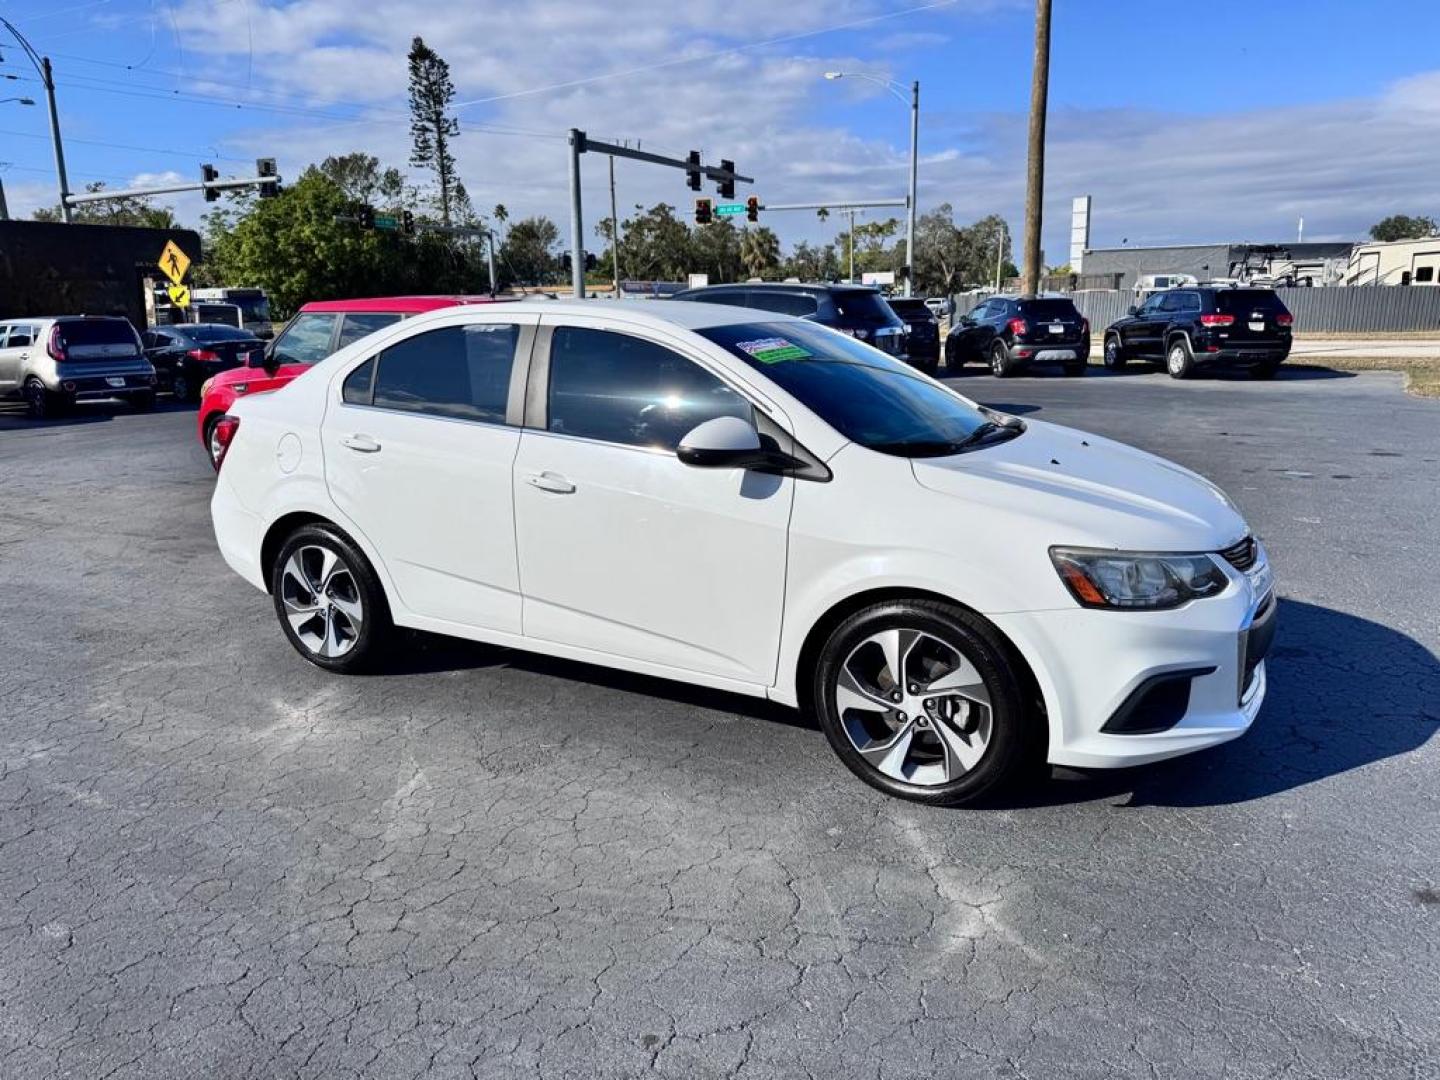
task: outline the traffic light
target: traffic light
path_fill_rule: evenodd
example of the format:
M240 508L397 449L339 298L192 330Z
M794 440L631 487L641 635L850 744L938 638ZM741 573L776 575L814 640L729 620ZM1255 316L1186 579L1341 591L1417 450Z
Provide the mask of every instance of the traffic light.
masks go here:
M718 181L718 193L721 198L727 200L733 199L735 195L735 183L733 175ZM721 159L720 168L733 174L735 166L733 161Z
M700 152L691 150L687 155L687 184L690 189L696 191L701 190L702 182L700 167Z
M407 235L413 235L415 231L415 220L412 211L407 209L402 212L401 219L401 225L403 233Z
M594 271L596 267L596 258L594 253L586 252L584 261L585 265L585 269L587 272Z
M561 267L564 272L569 273L573 270L573 263L571 254L567 251L561 257Z
M753 223L759 221L760 199L756 196L752 195L747 198L746 205L746 212L747 220Z
M276 160L272 158L261 158L256 160L256 175L260 177L274 177L278 175ZM276 198L279 194L279 183L272 181L258 185L258 198Z
M357 209L357 216L359 226L364 229L375 229L375 211L373 207L368 204L360 204Z
M202 183L208 184L219 179L218 169L209 163L201 165ZM220 195L220 191L206 186L203 191L204 201L209 202L216 201Z
M712 200L708 198L697 198L695 201L694 220L697 225L703 225L712 222Z

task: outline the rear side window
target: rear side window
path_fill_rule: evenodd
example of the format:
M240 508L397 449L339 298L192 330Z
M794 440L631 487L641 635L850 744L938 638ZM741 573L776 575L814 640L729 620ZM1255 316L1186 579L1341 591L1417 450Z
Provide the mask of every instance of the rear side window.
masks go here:
M274 342L274 354L281 364L315 364L330 354L332 337L338 317L335 313L300 313Z
M1416 269L1413 280L1417 283L1427 283L1435 280L1435 266L1423 266Z
M1246 289L1234 289L1232 290L1220 290L1215 293L1216 309L1221 312L1235 314L1243 314L1257 310L1283 312L1287 310L1277 294L1270 290Z
M34 327L24 325L15 325L10 328L9 336L6 340L6 347L24 347L33 344Z
M59 322L61 342L68 349L82 349L93 346L137 345L137 335L128 320L102 318Z
M519 327L513 324L483 323L465 326L447 327L419 334L393 345L381 354L374 381L373 406L460 419L503 424Z
M342 383L342 400L348 404L369 405L372 399L372 384L375 364L373 358L369 358L350 373Z
M578 327L559 327L554 331L550 351L548 430L623 445L674 450L685 434L702 422L720 416L752 417L750 404L707 370L661 345L624 334Z
M699 302L711 303L732 306L747 306L747 297L745 292L741 290L718 290L714 291L706 290L684 296L683 299Z
M1072 301L1063 299L1044 298L1040 299L1028 300L1020 302L1022 314L1037 319L1059 319L1078 320L1080 316Z
M800 317L815 315L818 310L818 303L813 296L796 293L770 292L757 290L750 293L749 306L768 311Z
M348 313L344 317L337 345L337 350L346 346L369 334L399 322L401 317L398 313L364 312L362 313Z

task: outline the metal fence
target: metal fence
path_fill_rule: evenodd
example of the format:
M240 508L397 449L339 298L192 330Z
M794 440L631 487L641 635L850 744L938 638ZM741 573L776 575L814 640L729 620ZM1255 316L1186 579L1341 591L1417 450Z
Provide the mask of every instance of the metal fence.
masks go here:
M1440 331L1440 287L1335 287L1331 288L1286 288L1275 290L1295 318L1297 332L1326 332L1349 333L1410 331ZM1099 331L1125 315L1139 299L1129 290L1090 290L1070 294L1078 309L1090 322L1093 329ZM965 293L956 295L956 313L964 315L986 299L988 294Z

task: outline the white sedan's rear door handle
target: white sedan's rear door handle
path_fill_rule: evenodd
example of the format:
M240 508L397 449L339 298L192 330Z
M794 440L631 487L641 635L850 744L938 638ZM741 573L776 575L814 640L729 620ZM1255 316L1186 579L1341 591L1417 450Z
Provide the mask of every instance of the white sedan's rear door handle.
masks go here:
M343 446L362 453L374 453L380 451L382 445L371 436L363 434L355 434L341 439Z
M563 476L547 471L526 476L526 482L541 490L553 493L562 494L574 493L576 489L575 485Z

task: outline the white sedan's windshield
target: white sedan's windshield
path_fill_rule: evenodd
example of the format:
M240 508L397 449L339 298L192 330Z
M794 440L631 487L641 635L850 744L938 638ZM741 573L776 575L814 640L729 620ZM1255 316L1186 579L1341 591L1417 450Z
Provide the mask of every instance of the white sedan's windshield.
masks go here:
M1018 428L997 426L992 417L913 371L907 365L840 333L798 320L784 322L735 324L698 330L702 336L723 347L792 395L844 436L877 451L908 456L930 456L956 452L964 446L975 445L992 430L1005 434L1018 434Z

